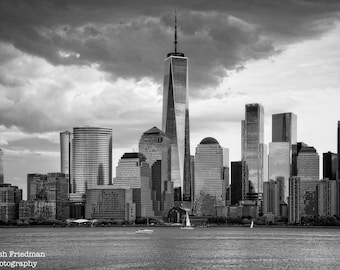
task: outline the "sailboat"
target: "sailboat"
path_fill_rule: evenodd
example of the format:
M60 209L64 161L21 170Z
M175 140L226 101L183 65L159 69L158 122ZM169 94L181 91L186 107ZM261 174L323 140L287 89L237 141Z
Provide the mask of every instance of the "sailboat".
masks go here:
M254 221L252 219L250 226L250 228L253 228L254 224Z
M188 211L186 211L186 215L185 226L182 226L181 229L194 229L194 228L191 224L189 216Z

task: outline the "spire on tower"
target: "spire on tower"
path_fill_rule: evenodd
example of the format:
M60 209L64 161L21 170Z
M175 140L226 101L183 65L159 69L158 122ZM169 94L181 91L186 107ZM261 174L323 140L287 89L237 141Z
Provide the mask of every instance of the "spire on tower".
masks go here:
M175 49L175 53L177 53L177 10L175 10L175 31L174 35L175 35L174 45Z
M177 10L175 10L175 14L174 29L174 52L168 53L167 57L172 56L179 56L184 57L184 54L180 52L177 52L177 46L178 42L177 37Z

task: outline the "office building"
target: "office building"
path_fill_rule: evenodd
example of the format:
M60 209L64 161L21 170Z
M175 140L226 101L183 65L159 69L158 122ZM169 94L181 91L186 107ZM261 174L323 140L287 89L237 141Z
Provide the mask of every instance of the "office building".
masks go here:
M177 206L183 205L184 207L191 208L191 196L192 190L190 172L190 148L189 125L189 112L188 75L188 58L182 53L177 51L177 26L175 22L175 33L174 52L169 53L165 61L165 69L163 89L163 102L162 129L170 139L171 149L171 178L174 185L174 199Z
M242 199L242 170L243 164L242 166L242 161L238 161L234 162L231 162L231 205L235 205L239 203Z
M108 128L90 127L75 127L73 130L72 157L73 160L71 178L71 186L70 201L74 202L85 203L85 195L86 189L99 185L107 185L112 184L112 129Z
M263 183L264 187L263 188L263 213L266 214L270 214L270 213L277 217L281 216L281 209L282 198L283 178L278 178L277 181L271 180L267 181Z
M0 184L0 221L6 223L15 221L19 216L19 204L22 199L22 190L17 187L18 186L13 186L10 184Z
M85 219L97 219L118 222L118 223L127 222L131 223L135 222L136 216L136 206L133 202L133 193L132 189L115 189L111 186L99 186L86 190L86 196Z
M315 148L310 146L305 146L300 149L297 158L297 175L300 179L300 205L301 217L306 216L317 216L317 200L316 187L319 182L319 156Z
M72 159L72 133L68 131L66 131L60 133L60 163L61 167L60 172L66 175L67 175L68 179L71 179ZM69 186L69 191L70 193L72 189L70 183Z
M291 147L288 142L273 142L269 144L269 179L276 180L279 176L283 181L283 199L286 204L289 194L289 182L291 167Z
M44 174L35 173L31 174L27 174L27 201L40 200L47 200L47 196L45 186L46 188L47 177L48 176Z
M280 114L276 114L272 115L272 142L288 142L291 147L292 144L296 144L297 136L297 116L293 113L282 113Z
M337 154L330 152L326 152L328 153L323 153L323 179L337 180L336 176L338 163L338 158Z
M4 163L3 156L3 151L4 150L0 149L0 184L3 184L4 182L4 165L3 161Z
M242 161L244 161L246 166L243 170L247 169L248 179L243 179L245 192L246 199L257 200L262 197L263 181L266 180L265 165L265 156L267 155L265 146L263 142L264 134L264 110L262 104L247 104L245 107L245 120L242 121ZM242 175L246 175L245 170Z
M294 176L289 179L289 197L288 201L289 213L289 223L293 223L293 224L302 222L301 221L301 208L300 210L301 205L300 200L301 202L301 199L300 182L301 184L300 177Z
M337 214L337 199L339 195L338 193L337 195L337 181L335 180L324 179L319 182L317 186L318 208L318 215L321 216L333 216Z
M223 149L219 144L217 140L208 136L202 140L196 149L195 158L195 191L194 206L196 210L196 214L199 216L216 216L216 207L225 206L225 201L226 183L224 178Z
M46 188L47 201L55 204L54 218L60 220L66 220L69 216L69 203L68 199L69 195L69 185L68 176L63 173L48 173L47 175Z
M146 162L150 165L151 171L152 194L153 204L153 209L156 216L167 216L168 212L174 204L173 193L173 186L171 180L170 165L171 156L170 139L166 136L164 132L155 127L154 127L143 133L143 134L139 142L139 152L145 156Z
M145 218L154 217L152 197L151 169L145 158L144 154L132 152L134 153L125 153L121 158L116 169L116 177L113 182L113 189L132 189L133 195L133 201L136 205L136 218Z
M66 220L69 216L70 211L69 200L69 182L66 174L57 172L59 173L38 174L38 173L27 175L27 201L23 201L20 205L20 219L26 219L32 218L37 219L51 219Z

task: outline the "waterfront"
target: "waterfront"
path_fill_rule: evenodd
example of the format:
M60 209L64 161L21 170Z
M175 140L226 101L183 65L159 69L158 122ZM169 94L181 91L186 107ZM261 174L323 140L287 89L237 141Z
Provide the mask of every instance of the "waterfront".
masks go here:
M1 251L44 252L47 257L39 258L1 258L1 260L29 260L38 262L36 269L190 269L340 269L340 230L336 228L260 228L232 227L198 228L194 230L180 230L180 228L154 227L154 234L135 234L136 227L107 227L101 228L77 227L65 228L0 228L0 235Z

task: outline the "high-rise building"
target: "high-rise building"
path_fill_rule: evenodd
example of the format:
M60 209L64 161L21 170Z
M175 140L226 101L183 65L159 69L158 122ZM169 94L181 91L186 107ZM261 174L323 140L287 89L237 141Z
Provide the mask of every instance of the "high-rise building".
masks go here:
M284 113L276 114L272 115L272 142L269 146L269 178L274 180L278 177L283 180L283 185L284 201L286 204L289 192L289 179L292 175L292 162L293 164L292 154L293 144L296 144L297 132L297 117L294 113L288 112L290 113Z
M150 165L151 171L152 192L153 204L153 209L158 216L163 215L168 215L168 212L174 203L173 196L173 191L171 179L171 175L169 170L170 166L170 157L171 153L170 148L170 142L169 138L165 134L165 133L156 127L154 127L143 133L140 139L139 144L139 152L143 154L146 158L146 162Z
M182 53L177 51L177 26L175 21L175 33L174 52L169 53L165 61L165 69L163 89L163 104L162 127L163 130L170 139L171 147L171 178L174 185L174 200L178 207L183 204L190 205L191 203L191 196L192 190L190 172L190 143L189 132L188 79L188 58Z
M47 196L45 188L46 187L47 177L48 176L44 174L35 173L31 174L27 174L27 200L38 200L40 199L47 200Z
M282 113L280 114L276 114L272 115L272 142L288 142L291 147L292 144L296 144L297 136L297 116L293 113Z
M194 205L198 216L216 216L216 207L225 206L226 184L224 177L223 154L223 149L219 144L217 140L208 136L202 140L196 149L195 158L195 192Z
M288 202L289 210L289 222L292 223L300 223L301 221L301 208L300 210L301 205L300 200L301 202L301 199L300 182L301 184L300 177L294 176L289 179L289 198Z
M286 204L289 194L289 182L291 166L291 148L288 142L273 142L269 144L269 179L276 180L279 176L283 181L283 199Z
M125 153L120 159L116 168L116 177L113 182L113 189L132 189L133 193L133 201L136 205L136 218L144 218L153 217L154 215L152 199L152 193L151 172L149 164L147 163L144 155L140 153Z
M334 180L324 179L319 182L317 186L318 208L318 215L321 216L333 216L337 214L337 208L336 206L338 194L337 195L336 182L338 181Z
M297 175L300 179L300 205L301 217L306 216L313 216L317 215L317 200L316 187L319 182L319 156L315 148L310 146L305 146L300 149L297 158Z
M234 162L231 162L231 205L235 205L239 203L242 199L242 170L243 164L242 166L242 161L238 161Z
M85 218L90 219L98 219L117 222L134 222L136 218L136 206L133 202L133 194L132 189L114 189L111 184L110 186L100 186L86 190L86 197Z
M247 191L246 199L258 200L262 195L263 183L264 180L267 180L265 174L265 164L266 148L264 144L264 110L262 104L246 104L245 109L245 119L242 123L242 159L245 163L248 169L248 179L243 182L247 187L245 188Z
M263 188L263 213L266 214L272 213L275 216L281 216L280 206L281 204L281 195L282 191L281 191L283 186L282 184L283 178L279 178L277 181L271 180L267 181L263 183L264 187Z
M63 173L47 173L46 189L47 201L55 204L55 210L54 215L56 219L63 220L69 218L69 204L68 200L69 194L69 185L68 176Z
M297 157L297 176L299 176L301 181L318 181L319 179L319 156L315 148L311 146L305 146L300 149L300 150Z
M4 171L3 156L3 151L4 150L0 149L0 184L3 184L4 182Z
M72 159L72 133L68 131L66 131L60 133L60 162L61 167L60 172L66 175L67 175L68 179L71 179ZM71 185L69 185L69 193L72 190Z
M5 222L12 222L19 218L19 204L22 199L22 190L17 187L18 186L13 186L10 184L0 184L0 221Z
M86 127L75 127L73 130L72 157L73 160L71 177L71 186L70 201L75 202L84 202L86 189L99 185L107 185L112 184L112 128Z
M338 162L338 158L337 154L330 152L326 152L328 153L323 153L323 179L335 180L337 179L336 177Z

